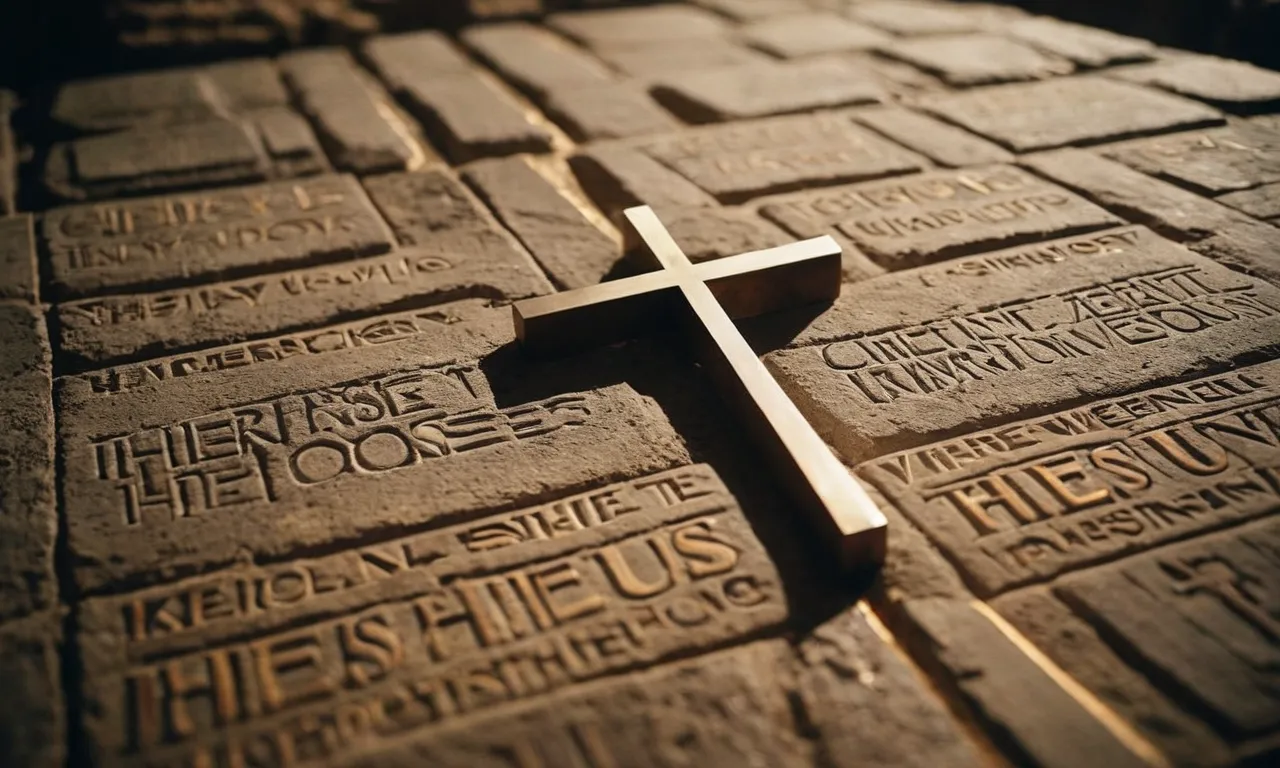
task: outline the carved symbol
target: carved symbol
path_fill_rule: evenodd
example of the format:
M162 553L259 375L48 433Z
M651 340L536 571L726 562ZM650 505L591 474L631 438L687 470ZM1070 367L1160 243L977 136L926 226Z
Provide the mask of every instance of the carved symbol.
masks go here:
M1255 595L1255 590L1262 589L1262 583L1257 579L1236 569L1231 563L1220 557L1183 559L1179 562L1162 562L1161 566L1174 580L1174 592L1182 596L1203 592L1215 596L1228 608L1274 642L1280 642L1280 619L1270 614Z
M701 358L720 390L733 401L803 509L809 511L826 539L837 545L841 562L849 566L883 561L887 521L862 488L819 437L758 358L731 321L805 303L834 300L840 293L841 249L830 236L693 265L647 205L625 210L627 251L644 256L657 271L573 291L525 300L512 306L517 337L529 348L541 352L558 352L615 342L638 334L668 320L680 318L697 344Z

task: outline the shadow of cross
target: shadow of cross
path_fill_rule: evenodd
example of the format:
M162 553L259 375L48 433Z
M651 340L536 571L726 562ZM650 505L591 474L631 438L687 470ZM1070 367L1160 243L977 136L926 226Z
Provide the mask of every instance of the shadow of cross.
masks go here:
M879 564L885 553L886 519L863 489L813 429L759 359L732 321L802 304L836 299L841 287L841 247L829 236L692 265L648 205L625 210L626 251L646 256L656 271L576 290L520 301L513 305L516 336L527 349L539 353L558 353L621 341L647 332L675 314L682 320L716 386L735 407L793 497L811 517L823 540L837 547L841 564L850 567Z

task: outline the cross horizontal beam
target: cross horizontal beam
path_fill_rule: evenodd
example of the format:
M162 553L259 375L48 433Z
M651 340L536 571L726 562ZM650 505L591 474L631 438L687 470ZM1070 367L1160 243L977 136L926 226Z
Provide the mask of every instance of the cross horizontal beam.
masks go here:
M546 353L562 353L642 335L672 320L681 321L717 387L735 407L801 508L810 513L824 539L834 543L842 563L849 566L879 563L884 557L886 520L865 491L814 430L759 359L732 321L789 307L836 299L841 285L841 248L830 236L693 265L647 205L625 210L627 250L646 256L655 271L586 288L521 301L512 306L517 336L528 349Z

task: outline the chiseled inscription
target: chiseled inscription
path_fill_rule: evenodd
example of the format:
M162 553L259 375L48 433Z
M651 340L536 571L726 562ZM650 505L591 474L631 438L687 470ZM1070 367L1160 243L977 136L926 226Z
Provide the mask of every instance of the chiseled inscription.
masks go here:
M1267 513L1280 504L1280 365L1269 363L1234 372L1156 389L965 436L865 462L857 470L956 559L983 591L990 593Z
M591 412L588 395L565 395L501 410L487 402L487 384L474 366L455 365L384 376L371 381L330 387L220 411L181 422L92 441L96 479L119 490L121 526L144 526L152 519L174 521L248 503L273 500L280 482L312 487L348 474L373 475L401 471L455 455L534 437L584 422Z
M1280 526L1273 517L1218 534L1166 547L1146 555L1064 579L1054 591L1091 623L1105 629L1128 661L1180 700L1196 700L1202 716L1234 741L1272 732L1280 723L1280 694L1274 684L1275 658L1280 645Z
M1155 341L1188 336L1240 320L1277 317L1280 309L1250 283L1225 279L1194 264L1134 274L1086 288L1008 301L983 309L918 325L847 339L827 345L822 352L827 366L845 377L851 387L868 403L885 404L909 395L927 395L955 389L967 382L991 380L1006 374L1088 357ZM1097 238L1134 243L1137 234L1121 232Z
M1016 168L1005 165L959 171L938 172L900 181L874 182L836 190L816 192L763 207L762 213L800 236L812 236L829 231L845 236L891 267L907 266L1020 240L1069 234L1121 223L1119 219L1063 189Z
M343 176L322 177L193 194L80 205L52 210L46 215L44 226L56 285L74 294L168 279L187 279L204 274L223 274L229 270L258 268L273 263L297 263L321 257L361 256L390 250L392 243L384 225L355 179Z
M416 595L259 633L249 638L126 667L114 683L90 679L91 689L115 692L117 708L92 728L121 761L134 757L183 765L297 765L330 761L352 748L563 688L570 684L649 664L684 650L719 643L783 620L787 612L775 571L737 510L663 524L611 541L540 560L486 568L482 562L438 574L438 582Z
M423 275L429 275L453 268L453 264L443 257L431 255L398 254L393 256L274 275L183 290L124 296L115 296L66 304L62 307L69 317L85 320L92 326L124 325L184 316L193 317L231 308L256 309L263 305L297 297L321 295L351 287L367 285L402 285L411 283Z
M410 339L457 322L458 318L446 311L434 309L380 317L376 319L224 347L210 351L114 367L77 376L89 383L91 392L97 394L113 394L153 384L198 374L272 362L299 356L314 356L336 351L389 344Z
M124 597L100 599L106 614L120 617L116 629L129 643L129 658L141 661L169 651L177 639L190 636L203 643L208 637L236 636L249 620L297 621L298 617L324 611L328 600L353 591L383 600L410 595L439 583L440 574L471 569L482 559L487 567L566 552L588 541L596 544L663 523L724 511L735 503L711 467L693 464L439 530L407 536L322 557L247 569L239 568L150 589Z

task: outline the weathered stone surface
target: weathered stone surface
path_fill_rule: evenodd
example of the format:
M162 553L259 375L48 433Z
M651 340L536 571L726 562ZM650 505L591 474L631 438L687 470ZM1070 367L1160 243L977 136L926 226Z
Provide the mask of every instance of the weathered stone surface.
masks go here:
M1222 123L1222 118L1217 111L1186 100L1127 84L1090 77L1075 77L1030 84L1011 84L958 94L923 95L919 101L923 108L1019 152L1059 147L1064 145L1092 143Z
M1280 218L1280 183L1273 183L1246 190L1226 194L1216 198L1217 202L1227 205L1257 218L1270 220L1274 222Z
M459 62L445 53L450 45L439 32L425 32L375 38L364 45L365 55L389 87L422 124L433 141L455 163L482 157L549 150L551 138L545 129L530 122L517 103L470 67L460 67Z
M386 766L455 766L459 768L508 768L514 761L547 766L603 765L618 768L688 765L800 765L806 760L805 741L791 731L786 685L791 681L782 668L790 656L785 643L774 640L703 656L650 671L634 673L620 680L583 684L549 706L481 717L459 727L428 731L404 744L371 753L365 763Z
M1023 764L1066 768L1087 763L1135 767L1147 765L1021 650L993 622L965 601L930 599L905 604L909 620L925 635L931 658L954 679L954 684L995 739Z
M463 41L508 80L527 93L539 97L556 88L600 86L613 80L606 68L593 58L542 28L522 21L473 27L461 33Z
M987 596L1269 513L1280 490L1272 469L1280 455L1280 444L1271 432L1280 396L1280 364L1272 362L1172 385L1142 389L1131 394L990 429L968 432L951 439L867 461L857 473L921 528L965 572L967 582Z
M600 58L625 74L643 78L652 78L665 74L765 63L771 60L768 56L731 40L717 38L662 40L602 48L596 52Z
M1211 371L1275 351L1280 335L1280 290L1264 282L1237 274L1135 226L976 256L877 278L838 300L793 340L797 348L770 353L764 360L821 433L852 463L920 446L961 429L974 429L1023 417L1027 411L1123 393L1201 371Z
M243 120L252 126L273 166L273 177L290 178L318 173L330 168L316 137L306 120L289 108L274 106L254 109L243 114Z
M587 483L585 493L551 489L547 501L454 526L316 557L212 574L118 598L91 600L83 608L82 623L97 631L85 634L86 696L97 705L87 728L99 751L119 761L135 743L153 758L230 751L282 726L300 758L337 758L350 750L346 744L308 738L306 723L358 704L384 701L412 679L417 693L375 730L381 737L437 732L467 715L480 715L508 703L537 701L572 684L648 665L669 656L705 650L782 622L789 613L777 575L731 497L708 465L679 466L655 472L617 454L618 439L585 425L493 449L552 464ZM224 659L240 659L245 653L261 659L236 688L259 701L261 715L238 723L219 722L211 709L191 711L194 727L184 738L166 739L160 727L179 700L167 683ZM609 399L619 412L609 413L598 400L589 418L598 424L622 417L634 394L620 388ZM285 676L289 648L310 646L311 676ZM664 431L660 412L634 401L631 416L659 435ZM236 595L244 583L262 583L257 603L239 609ZM570 473L550 453L554 447L591 466ZM126 643L97 641L132 614ZM287 587L305 572L322 579L325 589ZM192 621L192 599L224 607ZM609 485L594 478L615 465L627 479ZM163 665L150 664L147 657L162 649L177 655ZM129 687L155 692L130 706ZM592 437L601 454L588 456L582 441ZM351 653L357 638L373 656ZM465 684L489 680L484 693ZM515 677L495 670L520 669Z
M914 150L945 166L958 167L1012 161L1013 155L1001 147L967 132L924 115L896 107L862 109L852 113L853 118L889 138Z
M98 132L138 126L147 123L203 122L217 115L221 95L213 82L194 68L135 73L74 81L60 88L51 109L51 118L64 125L82 132Z
M286 79L297 94L300 107L313 122L336 168L361 174L411 169L421 166L425 159L424 150L398 121L385 96L369 78L357 70L355 63L345 51L333 48L290 53L282 57L280 63Z
M689 259L695 263L779 246L794 241L791 236L749 209L711 209L674 212L662 216L663 224Z
M853 64L834 58L818 58L810 60L742 65L663 75L653 90L655 97L679 116L692 122L709 122L739 119L882 101L885 95L870 73Z
M1252 109L1273 106L1280 102L1280 74L1245 63L1206 56L1187 56L1173 57L1150 64L1114 70L1110 76L1157 87L1176 93L1231 109Z
M934 698L910 667L880 638L856 608L850 608L806 634L797 646L798 658L793 706L798 706L818 745L824 764L837 768L853 768L870 765L935 766L975 766L983 764L973 744L964 737L940 700Z
M580 141L634 137L677 130L681 124L657 104L641 84L633 82L616 82L597 86L569 86L550 92L543 108L574 139Z
M409 231L414 244L382 256L157 293L112 296L58 305L60 346L73 366L104 365L141 355L167 354L214 344L225 344L383 312L420 307L446 300L467 297L514 299L547 292L551 289L524 252L487 218L473 214L474 200L440 172L426 172L421 183L408 173L400 183L384 186L379 200L395 231ZM423 233L421 223L431 219L458 224ZM413 196L424 190L448 190L437 197ZM395 210L408 210L407 220L396 220Z
M1024 158L1024 164L1112 210L1164 232L1192 241L1197 251L1203 244L1212 249L1214 259L1276 282L1280 282L1280 265L1275 262L1275 247L1280 241L1280 229L1254 220L1233 209L1115 163L1080 150L1060 150Z
M734 203L765 194L784 192L805 187L868 179L904 173L925 167L925 159L854 124L847 114L828 114L789 116L698 129L642 141L637 146L723 202Z
M646 204L660 211L676 211L691 208L705 208L716 204L716 200L680 175L638 149L619 142L597 142L579 151L569 159L570 165L583 188L598 206L613 218L627 207Z
M49 251L54 291L64 298L153 285L171 285L235 277L282 267L316 264L366 256L389 251L395 242L354 177L330 175L303 180L220 190L207 193L145 198L109 204L80 205L55 209L44 216L43 233Z
M687 6L666 5L648 8L626 8L557 13L547 17L547 24L593 48L599 48L672 39L717 37L727 34L728 25L716 15L701 9Z
M1122 63L1139 62L1154 58L1155 46L1149 41L1046 17L1035 17L1012 21L1001 29L1002 33L1045 51L1069 60L1083 67L1098 68Z
M1066 59L1044 54L1023 44L991 34L964 34L960 35L940 35L896 41L882 48L886 54L908 62L940 77L947 83L957 86L971 86L1005 82L1043 79L1072 72L1075 66Z
M1269 183L1280 182L1280 132L1245 121L1239 121L1225 127L1144 139L1109 146L1099 151L1105 156L1148 174L1162 178L1211 196L1233 191L1248 189Z
M289 96L273 63L269 59L257 58L221 62L204 67L202 72L217 88L225 105L237 112L273 106L286 106L289 102Z
M559 289L571 289L599 283L620 257L619 245L594 225L546 179L521 157L476 162L466 169L464 176L504 224L520 239Z
M0 702L0 759L7 765L37 768L56 768L65 765L67 757L66 708L64 702L59 659L62 642L62 616L60 611L49 611L0 624L0 677L5 683L5 695Z
M998 247L1082 232L1122 223L1121 219L1078 197L1023 170L998 165L932 173L817 192L799 193L785 202L770 203L761 209L765 216L799 235L816 236L832 229L889 269L903 268Z
M324 355L322 368L305 355L165 381L108 395L97 393L85 379L62 379L60 395L68 410L60 422L62 458L67 468L62 484L77 581L91 591L119 582L164 579L231 563L238 552L251 551L259 562L275 562L297 551L367 541L416 525L485 510L537 503L607 477L636 476L687 461L687 454L653 403L624 387L555 395L499 408L476 361L512 339L509 311L494 309L481 322L452 324L395 344L341 350ZM196 441L169 444L161 437L176 430ZM361 515L347 513L358 498Z
M248 125L238 121L214 119L209 121L156 128L131 129L103 135L82 138L52 147L45 171L45 182L51 192L64 199L98 199L125 195L266 180L271 174L271 169Z
M39 303L40 284L33 219L30 215L0 217L0 300L14 300L32 304Z
M1276 639L1275 598L1280 589L1280 531L1273 517L1258 523L1182 544L1066 580L1054 591L1091 623L1107 633L1133 663L1164 688L1193 704L1204 718L1234 741L1273 731L1280 718L1280 701L1269 680ZM1275 477L1260 485L1260 493L1276 501Z
M742 30L743 38L752 44L779 57L792 58L882 47L892 39L884 33L832 13L811 12L774 17L746 25Z
M54 545L58 526L56 497L54 487L53 440L54 420L51 399L52 366L48 335L41 307L0 300L0 378L5 384L0 404L0 492L0 621L52 607L57 603L57 584L54 572Z
M1232 764L1231 751L1220 736L1202 721L1182 708L1177 700L1163 693L1141 673L1124 662L1099 634L1098 629L1072 613L1064 603L1054 597L1049 587L1029 587L1003 595L988 603L1005 619L1059 667L1087 689L1175 765L1202 768Z
M1017 10L986 4L964 4L926 0L877 0L873 2L861 2L854 4L850 11L851 16L891 32L902 35L925 35L988 31L1001 25L1018 14Z

